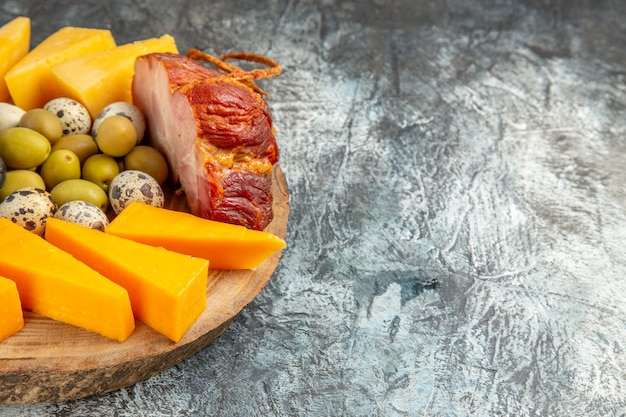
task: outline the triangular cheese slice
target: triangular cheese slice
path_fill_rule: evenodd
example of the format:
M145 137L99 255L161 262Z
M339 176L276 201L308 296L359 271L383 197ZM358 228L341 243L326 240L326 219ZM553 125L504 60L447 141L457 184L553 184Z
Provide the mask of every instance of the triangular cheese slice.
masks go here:
M64 251L46 241L39 236L4 218L0 218L0 273L15 282L20 295L22 307L47 317L86 329L119 341L127 339L133 331L135 323L128 294L124 288L114 283Z
M209 220L184 212L150 206L139 202L133 202L126 207L109 225L104 232L155 246L161 246L167 249L210 260L210 269L250 269L257 266L275 252L286 247L286 242L272 233L248 229L243 226Z
M208 275L208 261L139 243L75 224L54 218L48 218L46 225L45 239L67 252L128 290L135 317L152 328L176 342L180 340L206 307L206 294Z

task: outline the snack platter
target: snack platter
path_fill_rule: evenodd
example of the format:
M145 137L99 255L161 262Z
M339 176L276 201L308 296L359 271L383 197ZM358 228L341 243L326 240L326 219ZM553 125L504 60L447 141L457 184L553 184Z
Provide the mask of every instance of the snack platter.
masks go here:
M270 278L278 263L282 252L278 251L256 268L248 270L210 270L206 309L179 342L175 343L140 322L136 322L136 328L131 337L123 342L118 342L71 325L61 323L25 310L25 326L19 333L0 342L0 403L33 403L75 399L123 388L155 375L190 357L207 346L222 334L241 311L258 295ZM274 217L266 230L282 238L286 235L289 210L289 193L287 183L279 166L275 165L272 178L272 188ZM169 191L166 195L166 207L177 210L186 210L185 196Z

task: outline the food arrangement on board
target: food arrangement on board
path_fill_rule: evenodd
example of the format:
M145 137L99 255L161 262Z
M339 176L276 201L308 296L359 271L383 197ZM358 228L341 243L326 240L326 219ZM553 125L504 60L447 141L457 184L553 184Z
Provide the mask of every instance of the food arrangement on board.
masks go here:
M177 343L205 308L211 270L253 269L287 245L283 239L265 230L273 218L272 174L279 156L270 108L255 80L280 74L280 64L264 56L238 52L218 58L194 49L180 55L174 38L169 35L118 45L110 30L64 26L30 50L30 19L20 16L0 28L0 228L0 298L4 300L0 320L0 341L18 333L25 324L22 308L121 342L132 335L136 319ZM262 69L245 70L226 61L241 60L263 65ZM185 198L185 210L171 208L166 200L173 197Z

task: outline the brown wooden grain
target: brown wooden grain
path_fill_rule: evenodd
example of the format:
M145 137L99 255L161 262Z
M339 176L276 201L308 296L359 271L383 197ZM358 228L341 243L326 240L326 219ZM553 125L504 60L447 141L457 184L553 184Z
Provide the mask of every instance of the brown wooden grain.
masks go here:
M174 343L140 322L136 322L136 329L130 338L121 343L73 326L61 323L30 312L25 312L25 327L17 334L0 343L0 403L31 403L75 399L122 388L157 374L193 355L207 346L224 332L243 308L250 303L266 284L276 267L281 254L277 252L253 270L230 271L210 271L207 292L207 308L179 342ZM272 190L274 198L274 219L266 230L285 238L289 211L289 194L287 184L280 168L275 168ZM185 211L184 196L170 193L167 207Z

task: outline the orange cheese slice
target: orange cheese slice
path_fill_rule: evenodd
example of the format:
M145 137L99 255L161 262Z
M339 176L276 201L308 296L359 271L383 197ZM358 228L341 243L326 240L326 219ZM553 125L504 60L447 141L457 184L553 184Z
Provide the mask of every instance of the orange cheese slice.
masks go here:
M22 307L50 318L80 327L119 341L127 339L133 331L135 323L128 294L125 289L109 280L80 261L36 235L7 219L0 218L0 270L2 274L16 283L20 296Z
M205 259L197 258L142 244L54 218L49 218L46 224L46 240L73 255L77 258L125 288L129 293L135 317L165 336L176 342L180 340L184 334L205 309L209 262Z
M22 309L18 291L15 282L4 277L0 277L0 341L19 332L24 327L24 321Z
M54 88L50 67L61 62L81 56L95 51L112 48L117 46L110 30L72 27L64 27L51 35L34 48L11 68L5 76L7 86L15 105L25 110L42 107L50 100L58 96L58 92ZM77 74L81 69L76 69Z
M132 81L134 74L134 65L137 57L156 52L168 52L179 53L174 39L171 35L164 35L158 38L152 38L118 46L114 48L97 52L66 61L51 68L54 79L55 88L61 96L73 98L86 106L94 119L107 104L119 101L132 102Z
M252 230L244 227L205 219L183 212L162 208L158 208L134 201L126 207L109 225L104 232L155 246L160 246L170 250L210 260L210 269L250 269L256 267L273 253L284 248L286 244L284 240L268 232Z
M21 59L28 53L30 46L30 39L31 23L29 18L25 17L17 17L0 28L0 102L5 102L9 100L9 92L4 77L7 72Z

